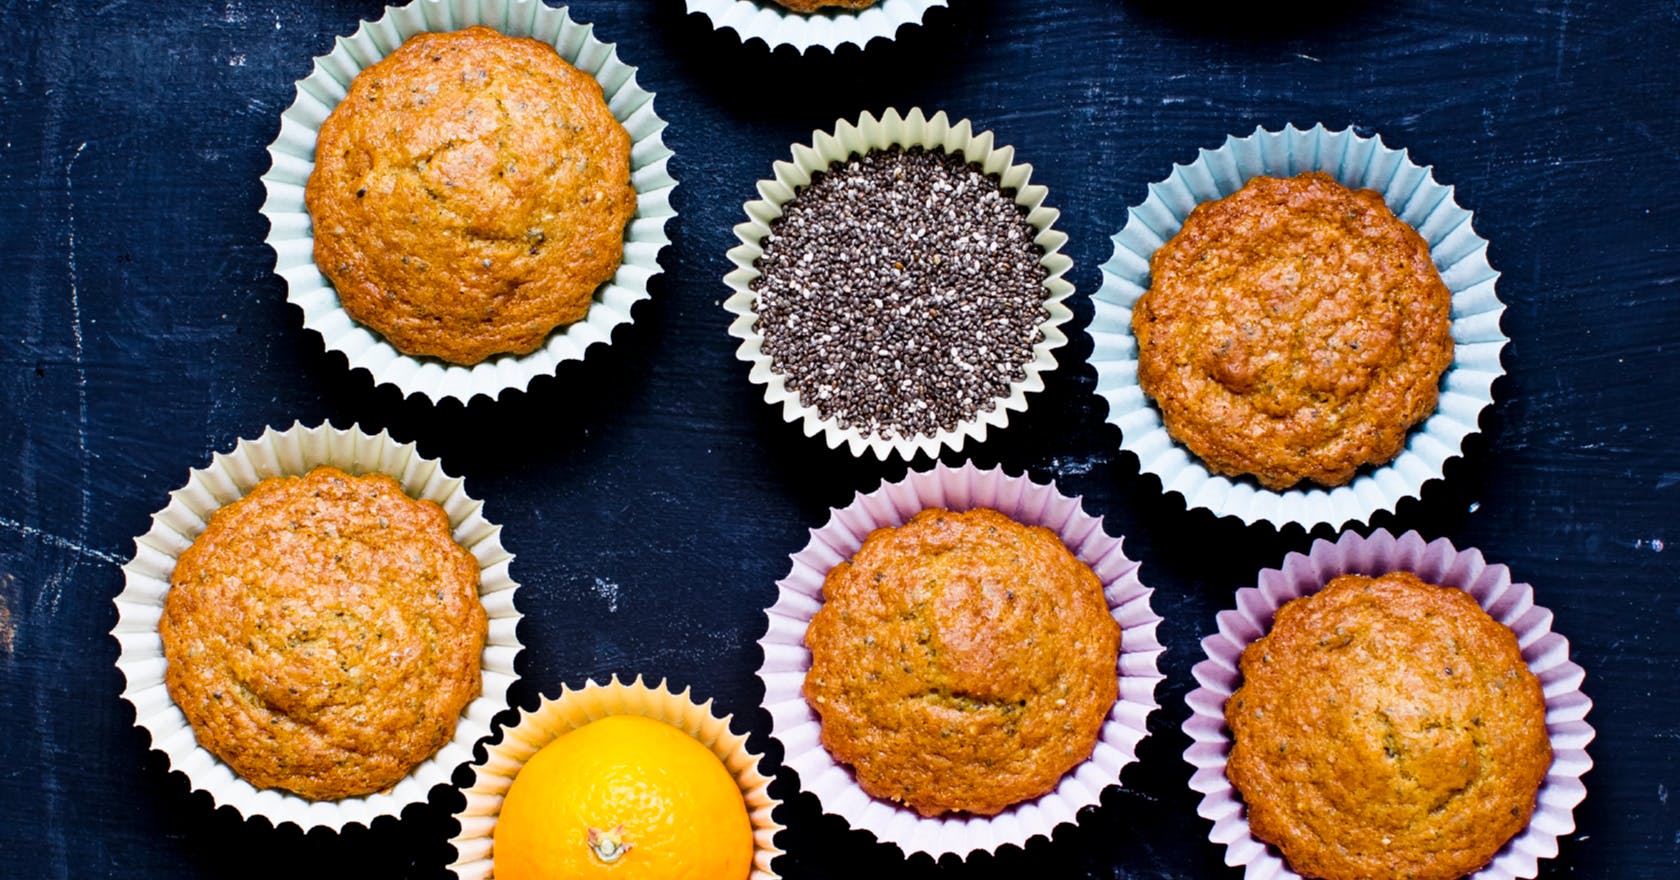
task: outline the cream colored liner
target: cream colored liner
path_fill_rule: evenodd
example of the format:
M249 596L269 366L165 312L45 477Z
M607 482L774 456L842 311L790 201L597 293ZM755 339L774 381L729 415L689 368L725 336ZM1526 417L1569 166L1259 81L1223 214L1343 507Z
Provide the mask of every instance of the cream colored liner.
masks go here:
M733 292L723 305L735 317L728 332L742 341L736 355L751 365L749 380L765 386L765 402L781 407L785 421L799 424L806 437L821 434L830 449L845 445L854 457L867 451L884 461L894 454L908 460L919 452L935 457L944 447L960 451L967 441L982 442L991 427L1003 428L1011 413L1027 409L1026 395L1044 390L1043 374L1056 368L1055 350L1068 341L1060 326L1072 317L1066 301L1075 290L1064 278L1073 261L1060 252L1068 237L1052 227L1060 212L1045 205L1048 189L1030 183L1032 165L1014 163L1013 147L995 147L992 132L974 133L970 120L951 122L942 110L927 118L919 107L904 115L890 108L879 118L865 112L856 123L838 120L834 132L814 132L812 145L794 145L791 160L774 163L774 178L757 182L760 199L744 204L748 220L733 229L741 244L727 252L735 267L723 279ZM953 430L907 437L865 433L823 418L816 407L804 404L772 367L772 358L762 350L763 338L755 328L757 296L749 285L762 274L755 268L772 221L781 216L783 206L820 171L853 155L894 146L936 148L981 165L984 173L999 175L1000 187L1015 191L1015 203L1027 209L1026 220L1037 232L1034 241L1043 251L1046 320L1039 325L1044 338L1033 347L1033 358L1025 365L1026 379L1010 386L1009 393Z
M233 806L243 817L263 816L277 826L288 822L306 830L321 826L336 831L349 824L369 825L376 816L398 816L404 806L425 801L432 786L450 783L454 769L472 758L472 745L489 733L492 716L505 707L508 688L518 679L513 662L522 648L515 631L521 616L513 601L518 585L508 573L513 556L500 543L500 527L482 517L482 503L467 495L461 479L447 475L437 461L420 456L413 443L398 443L386 431L372 436L358 429L338 430L326 424L308 429L299 423L282 432L269 428L256 440L241 440L231 453L216 453L208 467L191 470L187 484L171 493L170 504L153 516L151 529L136 540L136 556L124 566L125 588L115 599L119 619L112 633L119 643L118 668L127 681L122 697L135 707L136 725L148 730L153 747L165 753L172 769L184 773L193 789L207 791L218 806ZM244 496L262 479L281 476L302 476L318 465L332 465L352 474L383 473L395 478L409 497L437 502L447 514L455 541L474 555L480 566L479 594L488 616L488 631L482 657L482 690L464 709L451 740L389 790L361 797L316 802L284 791L253 787L208 751L198 746L185 716L171 700L164 682L166 663L158 627L177 557L201 534L214 511Z
M619 61L614 45L595 39L590 25L574 23L565 7L555 8L534 0L417 0L402 7L389 7L379 21L365 21L351 37L339 37L332 52L316 58L313 72L296 86L296 99L282 116L280 133L269 147L271 167L262 179L268 195L260 211L271 223L266 242L276 253L275 272L286 281L288 301L302 309L305 329L321 334L327 349L345 355L351 370L367 370L377 385L394 385L404 393L437 401L455 399L465 403L478 396L494 398L510 388L525 389L535 377L555 374L561 362L583 359L589 346L610 342L613 329L632 320L632 305L649 298L648 281L660 272L657 255L670 241L666 225L677 215L670 199L676 184L667 167L672 152L661 139L666 123L653 110L654 95L636 84L636 68ZM608 107L632 138L631 181L637 195L637 209L625 230L623 261L614 277L596 289L591 307L583 320L555 329L541 347L526 355L502 354L470 367L401 353L376 333L354 321L342 308L334 288L314 263L312 229L303 193L312 170L318 128L345 95L354 77L418 33L459 30L480 23L507 35L532 37L553 44L564 60L600 81Z
M782 827L772 816L780 801L768 793L770 778L760 772L761 757L746 748L746 736L730 731L731 715L720 718L713 713L711 700L697 704L688 689L672 694L664 680L650 689L639 676L630 684L621 683L616 675L606 685L588 681L581 690L563 686L560 698L544 698L535 711L521 710L519 723L503 729L500 741L487 747L486 759L473 766L474 782L465 790L466 806L455 815L461 830L451 841L458 857L450 867L456 877L471 880L493 877L493 832L503 799L523 765L541 748L569 732L601 718L616 715L640 715L671 724L691 736L715 753L738 783L748 811L754 838L752 880L775 880L772 860L781 853L773 840Z
M921 22L930 8L947 6L948 0L882 0L871 6L856 10L830 8L811 13L800 13L777 4L772 0L687 0L688 13L704 14L717 30L734 30L744 44L756 39L772 50L780 46L792 46L802 54L814 47L831 51L848 44L864 47L874 39L892 40L904 25Z

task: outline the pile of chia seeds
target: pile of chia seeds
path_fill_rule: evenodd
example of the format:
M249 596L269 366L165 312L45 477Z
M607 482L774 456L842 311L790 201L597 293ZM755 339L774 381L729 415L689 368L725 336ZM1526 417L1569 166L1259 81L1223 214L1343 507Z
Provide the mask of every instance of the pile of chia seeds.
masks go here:
M1024 211L994 177L942 150L892 148L855 156L813 176L771 225L758 262L756 326L774 368L805 403L841 426L884 436L918 436L951 429L996 405L1014 382L1022 381L1035 344L1042 340L1046 272Z

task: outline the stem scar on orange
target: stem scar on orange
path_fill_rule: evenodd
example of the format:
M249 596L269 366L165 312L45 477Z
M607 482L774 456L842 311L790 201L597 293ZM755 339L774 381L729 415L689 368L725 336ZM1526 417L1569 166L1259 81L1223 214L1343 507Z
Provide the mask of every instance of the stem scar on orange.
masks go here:
M735 778L709 748L674 726L642 716L616 714L568 732L539 750L519 771L502 804L493 833L493 877L497 880L576 880L611 877L617 880L745 880L751 871L754 841L745 803Z

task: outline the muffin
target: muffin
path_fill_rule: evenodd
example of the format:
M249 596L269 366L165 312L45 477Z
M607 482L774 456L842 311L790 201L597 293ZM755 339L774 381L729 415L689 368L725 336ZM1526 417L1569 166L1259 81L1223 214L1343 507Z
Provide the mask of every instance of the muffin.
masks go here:
M788 9L803 13L810 13L826 8L838 8L850 10L860 9L873 5L878 0L774 0L774 2Z
M613 276L622 260L625 229L638 201L630 180L630 137L604 102L601 83L562 60L551 44L475 26L453 33L420 33L354 78L348 93L321 125L305 198L314 234L314 262L331 281L346 312L407 355L436 357L455 364L474 364L499 353L531 353L555 328L584 318L596 288Z
M1305 876L1341 880L1345 878L1458 878L1487 864L1506 842L1527 826L1552 760L1542 686L1525 662L1516 637L1461 590L1427 584L1411 572L1397 571L1379 576L1339 575L1317 593L1290 601L1278 610L1269 633L1248 645L1241 655L1242 684L1224 704L1233 742L1225 772L1242 797L1253 836L1277 846L1292 869Z
M1290 178L1254 177L1233 195L1195 207L1180 230L1150 258L1150 288L1137 302L1130 322L1138 343L1138 381L1159 407L1167 431L1217 473L1253 475L1267 489L1285 489L1305 480L1331 487L1348 482L1362 466L1388 462L1403 448L1408 430L1435 410L1440 378L1452 361L1451 294L1434 267L1425 240L1390 211L1379 192L1348 189L1316 170Z
M191 725L195 740L255 787L282 789L316 801L355 797L388 789L451 740L463 709L481 690L480 658L486 638L487 614L479 599L479 563L453 539L446 513L435 503L410 499L394 479L378 474L356 477L324 465L303 476L264 479L240 499L221 507L175 563L159 624L168 693Z
M981 508L958 513L924 509L901 527L876 529L851 559L832 568L823 584L823 602L803 636L812 657L802 694L820 718L822 744L837 761L853 766L859 787L874 797L904 804L925 817L957 811L988 816L1052 790L1065 773L1088 758L1118 693L1117 660L1121 638L1097 577L1047 528L1025 526L994 510Z

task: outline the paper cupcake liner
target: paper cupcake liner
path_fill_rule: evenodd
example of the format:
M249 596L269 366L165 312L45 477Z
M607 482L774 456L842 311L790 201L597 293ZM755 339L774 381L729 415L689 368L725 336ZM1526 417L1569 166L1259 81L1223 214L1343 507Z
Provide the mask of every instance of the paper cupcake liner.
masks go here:
M834 132L813 132L813 145L794 145L791 160L774 163L774 178L757 182L760 199L744 204L748 220L733 229L741 243L727 252L735 267L723 279L733 292L723 305L735 317L728 332L742 341L736 355L751 365L749 380L765 386L765 402L781 406L784 420L799 424L807 437L822 434L830 449L845 444L852 455L861 457L866 450L884 461L894 453L909 461L918 451L935 457L943 447L961 451L966 441L983 442L990 427L1003 428L1012 412L1026 410L1026 395L1044 389L1043 374L1057 367L1053 351L1067 343L1061 327L1072 316L1066 302L1075 289L1064 277L1073 263L1061 250L1068 236L1052 227L1060 212L1045 205L1048 189L1030 183L1031 164L1015 164L1013 147L995 147L992 132L974 133L971 121L950 122L943 110L928 118L919 107L902 116L891 108L879 118L865 112L856 123L838 120ZM772 358L762 350L763 336L755 329L757 296L748 286L761 275L755 263L762 254L761 242L799 187L809 184L813 175L852 155L893 146L939 148L981 165L985 173L998 175L1001 187L1015 191L1015 203L1027 210L1026 220L1037 232L1033 242L1044 251L1040 262L1046 270L1044 307L1048 316L1039 326L1044 338L1034 346L1032 359L1024 365L1025 379L1010 386L1009 393L952 430L906 437L864 433L856 428L842 428L835 419L824 419L816 407L804 404L772 367Z
M871 6L857 10L833 8L806 14L787 9L771 0L687 0L688 13L701 13L711 20L715 29L735 31L744 45L755 38L772 50L781 45L793 45L801 54L814 47L831 51L850 43L864 48L873 39L893 40L899 28L912 23L920 23L930 8L947 6L948 0L882 0Z
M171 768L185 774L192 788L209 792L217 806L233 806L243 817L263 816L277 826L288 822L306 831L319 826L338 831L348 824L369 825L376 816L397 816L405 805L423 802L434 785L450 783L454 768L472 759L472 745L489 733L492 716L506 706L506 693L517 678L514 662L522 647L515 631L521 616L513 601L518 585L508 573L513 556L500 543L500 527L484 519L481 502L467 496L461 478L448 476L437 461L420 456L413 443L398 443L385 432L370 436L357 428L339 430L327 425L309 428L296 424L283 432L268 428L260 438L241 440L231 453L217 453L207 468L192 470L186 484L172 493L169 505L154 515L149 532L136 539L136 556L123 567L126 584L115 600L119 618L112 634L119 643L118 668L127 681L122 697L135 707L137 725L149 731L152 747L167 754ZM465 707L451 741L387 791L333 801L314 801L278 789L257 789L197 743L186 718L171 699L164 681L166 662L158 626L176 559L201 534L214 511L246 495L259 481L275 476L302 476L318 465L331 465L352 474L383 473L395 478L409 497L437 502L446 511L455 541L472 553L480 564L480 597L489 619L482 659L482 693Z
M613 328L631 321L633 304L649 298L648 281L661 271L657 257L670 241L666 226L677 215L670 198L676 182L667 169L672 152L661 139L666 123L653 110L654 95L636 84L636 68L619 61L614 45L595 39L591 26L573 22L565 7L553 8L537 0L416 0L402 7L389 7L377 22L364 21L351 37L339 37L332 52L316 58L312 74L297 84L295 102L283 113L279 135L269 147L272 168L262 177L267 195L261 211L271 225L266 241L276 254L275 272L286 281L289 301L302 309L305 328L321 335L327 349L344 354L351 370L368 370L377 385L396 385L406 396L420 395L432 401L455 399L465 403L477 396L496 397L509 388L525 389L536 376L553 375L561 362L583 359L589 346L610 341ZM632 138L631 181L637 195L637 209L625 231L623 261L615 275L595 291L591 308L581 321L555 329L542 346L527 355L499 354L470 367L401 353L377 333L354 321L343 309L335 290L314 263L312 227L305 205L305 186L313 168L318 128L345 95L354 77L418 33L462 29L480 23L507 35L532 37L553 44L563 59L601 82L608 107Z
M465 790L466 806L455 815L461 830L451 841L458 858L450 867L456 878L479 880L493 877L493 831L504 797L522 767L538 750L566 733L602 718L615 715L639 715L666 722L689 734L716 754L739 784L754 833L753 880L775 880L772 860L781 853L773 840L782 827L772 816L780 801L769 794L770 778L760 772L761 757L746 748L746 736L730 731L732 716L716 717L711 702L696 703L688 689L673 694L662 680L656 688L646 687L639 675L632 684L621 683L616 674L606 686L590 681L579 691L564 686L558 699L543 699L535 711L521 710L519 723L503 729L500 742L487 747L487 757L473 767L474 783Z
M1246 138L1229 137L1217 150L1202 150L1194 163L1175 166L1169 178L1151 185L1145 203L1130 209L1128 223L1113 240L1114 253L1103 266L1103 284L1093 296L1094 316L1090 326L1097 393L1108 403L1108 420L1122 431L1121 448L1138 456L1142 472L1158 476L1165 491L1182 494L1188 506L1252 522L1294 523L1309 530L1321 524L1365 523L1377 511L1392 510L1402 498L1417 497L1426 481L1442 478L1445 461L1460 454L1466 437L1476 432L1481 411L1492 404L1491 385L1504 372L1499 353L1508 340L1498 326L1504 307L1494 291L1499 274L1487 263L1487 242L1473 231L1471 213L1456 203L1453 188L1436 182L1431 168L1417 165L1408 154L1348 129L1331 133L1321 124L1309 130L1257 131ZM1378 190L1397 216L1420 232L1452 297L1451 320L1455 357L1442 378L1436 412L1411 431L1403 451L1389 464L1361 471L1351 483L1333 488L1265 489L1250 478L1235 479L1213 473L1167 433L1160 415L1137 383L1137 344L1131 329L1132 305L1149 288L1151 255L1177 232L1194 206L1230 195L1255 175L1291 176L1312 170L1326 171L1347 187Z
M1121 769L1136 759L1136 746L1147 734L1147 716L1158 707L1154 691L1164 677L1157 664L1164 649L1156 633L1162 619L1150 609L1151 590L1138 581L1138 564L1125 556L1121 540L1105 533L1101 518L1085 514L1077 497L1068 497L1050 485L968 465L955 469L940 465L856 497L850 506L834 510L826 526L812 530L810 543L792 558L792 571L778 583L778 601L767 611L768 631L760 641L765 660L758 674L766 689L764 704L772 719L772 734L785 748L784 764L797 772L803 789L816 795L825 810L905 851L938 855L993 851L1006 843L1022 847L1031 836L1049 837L1057 825L1075 822L1078 809L1097 804L1105 787L1120 784ZM801 693L812 658L803 641L808 624L822 604L823 581L833 566L853 556L873 529L901 525L922 510L935 507L958 511L987 506L1025 524L1049 527L1100 579L1112 616L1122 627L1118 697L1103 725L1091 757L1067 773L1052 792L1015 805L994 816L960 815L928 818L892 802L871 797L858 786L850 769L836 762L820 743L820 721Z
M1308 554L1290 553L1280 568L1261 571L1257 585L1236 592L1236 608L1217 614L1218 633L1201 641L1208 657L1192 669L1199 687L1186 696L1192 713L1183 726L1192 742L1184 757L1195 769L1189 787L1204 795L1197 812L1214 823L1209 839L1226 847L1226 864L1245 867L1246 880L1298 878L1274 849L1252 837L1243 803L1224 773L1232 740L1224 716L1224 703L1241 683L1238 661L1245 646L1269 631L1276 610L1292 599L1315 593L1335 576L1346 573L1376 576L1395 570L1411 571L1425 581L1464 589L1494 618L1515 631L1525 661L1542 683L1553 762L1538 792L1537 805L1528 826L1502 848L1489 865L1472 875L1475 880L1512 880L1537 876L1539 859L1557 856L1559 837L1574 831L1573 809L1586 796L1581 777L1593 764L1585 749L1595 734L1585 718L1593 703L1581 690L1585 672L1569 658L1568 640L1551 630L1553 612L1535 603L1532 586L1513 581L1506 565L1486 563L1479 549L1458 550L1444 538L1427 543L1414 531L1397 537L1378 529L1369 539L1347 531L1335 542L1316 540Z

